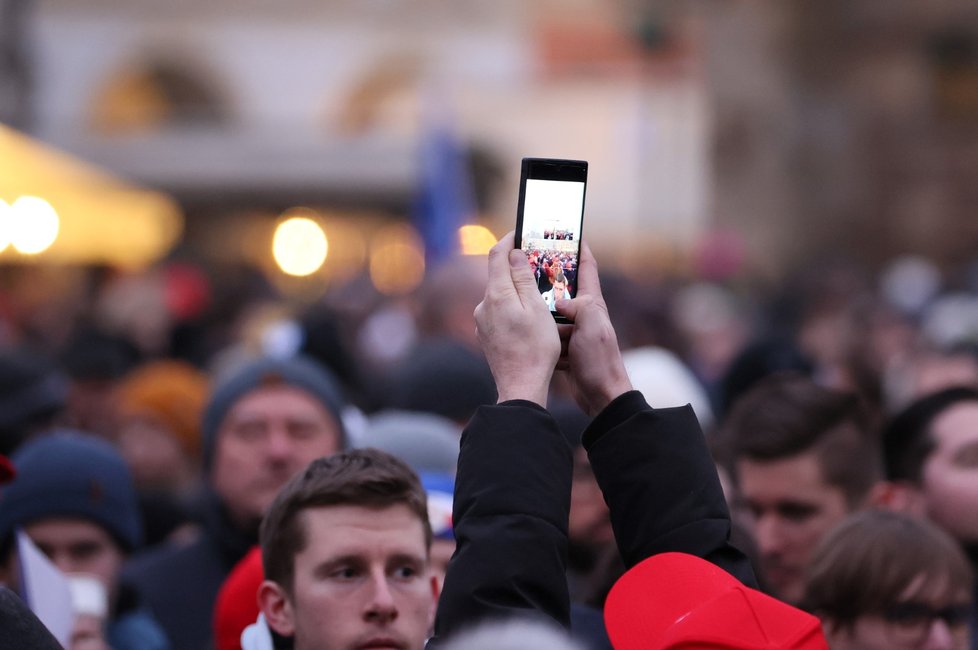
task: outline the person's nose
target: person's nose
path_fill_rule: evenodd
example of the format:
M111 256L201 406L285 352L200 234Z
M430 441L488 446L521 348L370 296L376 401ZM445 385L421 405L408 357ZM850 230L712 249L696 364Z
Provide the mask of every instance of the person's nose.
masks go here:
M778 555L783 552L785 537L783 527L781 523L777 517L770 515L763 515L756 518L754 529L754 536L758 551L762 556L771 555Z
M73 560L70 554L64 551L56 551L48 555L48 557L55 566L63 573L69 574L77 571L76 563Z
M266 456L269 460L278 461L288 460L292 455L294 451L294 447L293 440L286 427L282 426L273 426L270 430L266 442Z
M387 575L381 572L373 575L369 586L370 592L367 606L364 613L367 620L379 623L390 623L398 617L398 611Z
M955 636L946 621L940 618L936 618L929 623L924 643L921 647L921 650L956 650L955 640Z

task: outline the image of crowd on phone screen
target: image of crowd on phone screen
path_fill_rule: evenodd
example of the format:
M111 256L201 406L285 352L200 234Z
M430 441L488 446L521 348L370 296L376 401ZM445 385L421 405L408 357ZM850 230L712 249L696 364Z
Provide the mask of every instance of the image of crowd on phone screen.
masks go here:
M556 301L564 298L569 299L573 296L576 285L578 260L576 252L569 252L553 249L533 247L528 241L524 249L537 282L538 288L549 309L554 312Z

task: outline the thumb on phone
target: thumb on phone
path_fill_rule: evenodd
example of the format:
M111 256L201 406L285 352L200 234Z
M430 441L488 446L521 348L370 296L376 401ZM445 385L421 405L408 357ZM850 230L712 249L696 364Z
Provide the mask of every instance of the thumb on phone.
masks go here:
M592 296L579 294L575 299L560 299L555 302L555 310L561 315L565 317L573 323L578 320L578 316L588 308L594 301Z

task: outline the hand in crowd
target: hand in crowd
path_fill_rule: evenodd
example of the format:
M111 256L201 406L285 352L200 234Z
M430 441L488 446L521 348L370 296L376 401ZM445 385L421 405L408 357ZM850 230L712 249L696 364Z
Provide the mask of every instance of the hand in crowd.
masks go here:
M497 384L499 402L515 399L526 399L545 406L551 378L559 356L561 346L556 325L541 297L525 254L514 246L514 232L508 232L490 251L488 260L489 276L485 297L474 312L479 339Z
M601 291L596 262L587 244L582 242L578 279L578 291L575 299L557 301L556 306L557 312L573 321L573 325L564 325L560 327L562 354L557 366L558 370L567 371L568 379L579 405L584 412L592 416L596 415L615 398L632 389L631 384L623 363L616 335Z

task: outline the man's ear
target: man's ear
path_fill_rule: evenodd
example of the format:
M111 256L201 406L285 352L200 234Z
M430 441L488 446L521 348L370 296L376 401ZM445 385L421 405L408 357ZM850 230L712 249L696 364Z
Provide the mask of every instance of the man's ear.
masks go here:
M871 488L867 501L868 505L872 507L905 513L922 517L926 515L926 504L923 493L918 487L907 481L880 481Z
M258 592L258 604L269 626L278 634L287 637L293 636L295 630L293 609L287 593L282 586L273 581L265 580L260 586Z

